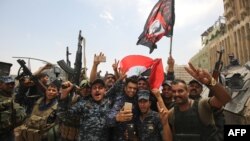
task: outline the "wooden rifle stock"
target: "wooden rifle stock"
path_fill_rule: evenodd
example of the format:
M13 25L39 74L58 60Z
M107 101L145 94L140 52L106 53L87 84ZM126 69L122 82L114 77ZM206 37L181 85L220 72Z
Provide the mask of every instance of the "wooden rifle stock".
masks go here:
M220 76L220 72L223 66L222 57L222 55L224 52L223 48L222 50L216 52L219 54L219 57L216 63L215 64L214 71L213 69L212 77L218 82L219 82ZM210 91L208 96L211 97L213 96L213 94L211 90Z

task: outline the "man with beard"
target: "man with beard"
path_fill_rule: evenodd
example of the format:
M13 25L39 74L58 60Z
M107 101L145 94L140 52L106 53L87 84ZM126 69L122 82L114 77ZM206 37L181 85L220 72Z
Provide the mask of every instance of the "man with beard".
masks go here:
M203 87L201 83L194 79L190 81L188 87L190 93L189 94L189 98L194 99L192 100L197 100L201 98L201 94L203 90Z
M111 73L107 73L104 78L105 85L107 90L108 90L113 86L116 81L116 79L115 75Z
M223 140L224 132L224 128L225 120L223 112L223 107L219 109L212 108L213 112L213 116L215 123L215 124L218 129L219 134L220 132L220 136L221 140ZM201 93L203 92L203 88L202 84L198 81L194 79L190 81L188 86L189 92L189 98L193 99L194 100L198 100L202 98Z
M95 79L91 84L91 97L86 100L82 99L80 99L77 103L72 106L69 105L70 101L69 96L68 96L73 87L73 84L69 82L69 81L62 84L68 88L62 89L61 90L61 94L58 106L58 117L63 120L73 118L78 115L80 118L79 136L78 140L83 141L108 141L109 139L109 131L108 127L106 123L106 116L111 107L112 98L115 90L120 83L116 83L108 92L106 92L105 85L104 81L101 79ZM122 81L117 81L120 82Z
M0 123L0 139L3 141L13 141L14 139L13 129L17 126L23 122L26 117L25 109L18 104L14 102L13 97L15 83L14 79L9 76L1 76L0 79Z
M161 135L166 133L163 133L163 129L159 115L159 113L154 111L150 109L151 104L150 97L150 91L146 90L140 90L137 92L138 98L138 104L140 112L140 116L138 116L136 120L136 124L138 135L139 140L142 141L161 141L164 139L165 141L164 134L163 136ZM158 90L157 92L159 92Z
M114 73L115 74L110 73L106 73L104 77L104 79L106 90L109 90L114 84L119 77L118 67L119 61L115 60L115 61L112 65L112 66ZM94 60L90 75L89 82L90 80L90 83L94 81L97 77L97 71L99 64L103 62L100 58L106 57L105 56L102 52L98 55L94 54L94 59L92 60Z
M79 132L80 122L80 118L77 114L77 116L65 119L59 117L58 119L61 121L59 126L60 132L60 140L63 141L76 141L78 140ZM80 82L79 89L77 90L76 91L77 94L74 94L72 97L71 104L72 106L77 103L80 99L87 100L91 97L91 88L89 83L87 79L86 81L85 79Z
M167 109L171 109L174 105L174 101L172 91L171 85L171 81L166 80L166 81L163 82L162 87L162 91L161 95L165 105L167 108Z
M188 73L197 80L203 84L207 85L209 89L213 91L214 96L210 98L201 98L198 100L193 100L189 98L189 91L186 83L182 80L174 80L172 83L172 91L174 96L175 102L175 106L169 112L169 122L171 126L174 140L183 141L189 140L196 141L216 141L221 140L220 134L214 122L213 117L214 116L213 109L221 109L227 102L231 100L231 98L226 91L222 85L216 82L216 81L206 70L194 68L190 62L189 66L185 68Z
M138 87L138 90L149 90L150 88L149 87L149 83L146 77L142 76L141 75L138 79L138 84L137 82Z

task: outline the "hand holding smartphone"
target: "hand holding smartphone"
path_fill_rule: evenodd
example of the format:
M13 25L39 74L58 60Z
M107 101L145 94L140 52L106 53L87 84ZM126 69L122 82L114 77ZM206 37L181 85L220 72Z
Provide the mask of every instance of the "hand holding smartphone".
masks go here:
M131 110L132 112L132 103L126 102L125 103L123 108L124 112L126 110Z
M94 59L95 61L100 62L106 62L106 55L105 57L102 53L101 55L95 56Z

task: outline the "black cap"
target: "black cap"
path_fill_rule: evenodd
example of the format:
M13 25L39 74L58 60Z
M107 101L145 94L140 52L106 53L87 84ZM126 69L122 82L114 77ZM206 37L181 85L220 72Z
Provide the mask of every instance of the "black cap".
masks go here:
M105 74L104 78L105 80L109 77L107 76L111 76L113 79L117 80L116 79L115 75L111 73L106 73L108 74Z
M138 77L138 81L144 80L143 81L147 82L147 78L143 76L139 76L141 77Z
M101 79L97 78L99 79L95 79L91 84L91 87L96 84L102 84L100 85L105 86L105 82Z
M194 79L190 81L189 84L189 85L193 83L195 83L199 85L201 88L202 86L202 84L198 81Z
M145 99L145 100L149 100L150 98L150 91L146 90L140 90L137 92L138 98L138 100Z
M5 83L14 83L15 82L13 78L10 76L1 76L0 78L0 82Z
M167 80L165 80L162 84L162 86L168 85L166 86L171 86L171 81Z

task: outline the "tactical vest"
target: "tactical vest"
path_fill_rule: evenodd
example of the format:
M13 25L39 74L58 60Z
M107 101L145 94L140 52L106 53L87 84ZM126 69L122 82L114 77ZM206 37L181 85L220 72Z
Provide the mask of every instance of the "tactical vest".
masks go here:
M68 141L76 141L78 138L79 134L80 118L81 117L77 116L76 117L71 119L67 119L67 120L62 122L59 126L60 135L63 140ZM72 100L72 105L73 105L78 101L77 97L73 97Z
M5 134L5 133L10 131L18 124L20 125L23 120L24 122L24 120L26 116L25 109L18 104L13 101L12 98L13 97L8 97L4 96L1 94L2 92L0 91L0 134Z
M179 107L177 106L174 107L174 140L177 141L196 141L200 141L200 134L201 134L199 129L202 127L198 114L197 109L195 109L199 107L194 105L198 105L198 102L195 102L194 104L189 110L182 112L179 111Z
M43 101L43 98L40 98L36 103L34 107L30 118L22 125L16 128L14 132L15 132L15 140L18 141L27 141L25 140L32 141L41 141L43 138L47 136L48 131L56 125L55 123L49 124L47 124L47 120L51 113L57 109L57 103L54 104L54 105L43 111L40 111L39 108L40 103Z
M208 122L210 124L204 123L204 119L201 119L202 116L200 112L197 112L201 110L199 108L198 110L199 101L197 100L195 100L191 107L188 111L180 112L178 106L177 106L174 107L173 119L174 126L173 124L174 140L175 141L218 141L221 139L218 136L218 130L214 123L213 118L206 120L212 120Z

